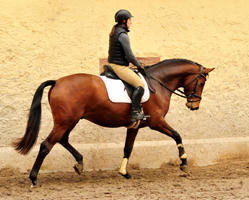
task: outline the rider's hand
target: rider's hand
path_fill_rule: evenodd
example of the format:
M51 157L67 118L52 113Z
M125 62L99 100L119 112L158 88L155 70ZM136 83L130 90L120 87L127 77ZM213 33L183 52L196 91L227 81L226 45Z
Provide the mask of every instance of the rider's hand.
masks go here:
M145 71L145 64L141 62L140 63L140 67L139 65L138 70Z

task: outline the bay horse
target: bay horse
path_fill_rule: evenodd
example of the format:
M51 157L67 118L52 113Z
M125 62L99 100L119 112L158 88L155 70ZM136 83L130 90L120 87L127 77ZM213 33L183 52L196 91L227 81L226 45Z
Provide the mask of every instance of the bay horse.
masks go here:
M126 126L130 126L130 122L131 105L127 103L114 103L109 100L106 88L104 83L100 77L95 75L81 73L63 77L57 80L49 80L42 83L35 92L29 113L29 116L26 129L24 136L13 143L13 147L20 153L25 155L29 152L37 140L41 118L41 101L45 87L51 86L48 94L48 98L54 122L53 128L49 135L40 145L40 149L37 157L29 176L33 186L37 186L37 176L44 159L48 154L56 143L59 142L64 147L73 155L77 162L74 168L79 175L83 170L83 157L68 141L70 132L76 125L80 119L86 119L98 125L112 128ZM184 59L168 59L160 62L154 65L145 67L144 75L150 80L150 85L154 90L150 95L149 100L142 104L144 112L151 117L146 120L142 121L136 129L131 128L127 128L127 132L124 150L124 156L120 166L119 173L128 179L132 177L127 171L128 160L131 154L136 136L139 129L148 126L153 130L156 130L174 139L179 151L179 156L181 160L180 169L187 172L187 156L182 143L182 139L179 133L177 132L166 123L165 117L169 109L170 101L172 94L175 93L187 99L186 106L191 110L197 110L200 104L202 92L206 81L206 76L215 68L205 68L201 65L192 61ZM183 90L177 89L183 87Z

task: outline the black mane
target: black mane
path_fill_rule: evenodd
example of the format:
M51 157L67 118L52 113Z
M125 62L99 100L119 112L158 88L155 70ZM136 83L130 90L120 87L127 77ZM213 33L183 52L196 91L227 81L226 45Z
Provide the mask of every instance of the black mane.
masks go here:
M195 64L199 66L203 66L199 64L190 60L186 59L175 58L173 59L168 59L161 61L160 62L150 66L146 66L146 68L149 68L163 64L164 65L168 65L176 63L181 63L185 62L183 63Z

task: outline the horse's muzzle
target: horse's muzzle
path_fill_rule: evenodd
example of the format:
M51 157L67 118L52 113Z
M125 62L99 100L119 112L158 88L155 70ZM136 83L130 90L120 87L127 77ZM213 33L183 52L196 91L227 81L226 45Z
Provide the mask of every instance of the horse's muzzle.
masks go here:
M198 110L199 108L199 102L188 102L185 104L190 110L195 111L193 110Z
M198 110L199 108L200 107L196 107L192 108L191 106L190 110L195 111L193 110Z

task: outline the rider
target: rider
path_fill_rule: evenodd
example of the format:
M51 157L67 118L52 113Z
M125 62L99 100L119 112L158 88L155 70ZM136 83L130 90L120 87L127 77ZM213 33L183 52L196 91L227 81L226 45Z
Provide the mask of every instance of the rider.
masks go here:
M133 86L135 89L132 95L132 103L131 120L132 122L143 119L144 115L141 112L140 105L142 97L144 93L144 87L145 87L144 83L139 76L128 67L130 62L131 63L138 68L143 68L140 63L136 58L133 53L131 49L130 44L128 33L132 23L130 18L133 17L129 11L125 10L119 10L115 15L115 21L117 24L113 26L112 30L110 34L109 45L109 52L108 61L110 66L119 77L119 78Z

